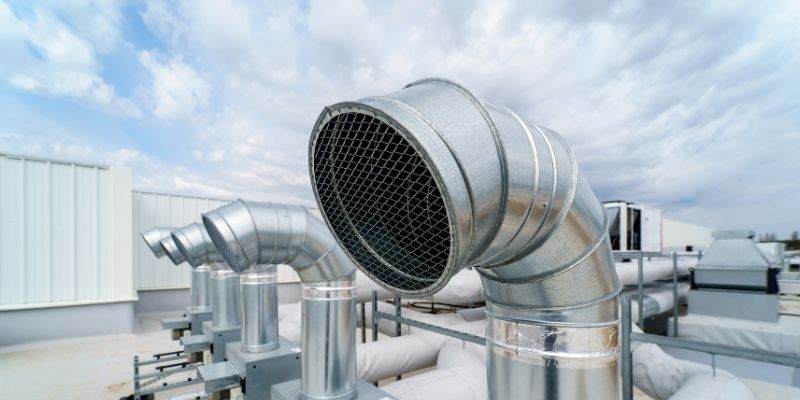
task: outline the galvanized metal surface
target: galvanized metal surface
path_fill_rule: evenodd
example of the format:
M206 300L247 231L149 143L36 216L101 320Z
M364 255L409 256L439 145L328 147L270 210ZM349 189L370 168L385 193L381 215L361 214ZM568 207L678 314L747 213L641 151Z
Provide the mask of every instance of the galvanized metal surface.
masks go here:
M173 241L185 258L188 263L194 268L204 265L225 262L209 238L205 228L201 223L192 223L180 228L178 228L172 231L172 237Z
M312 132L309 158L313 189L323 215L347 253L366 274L391 291L406 296L425 296L440 290L461 267L479 266L489 317L529 331L606 328L614 330L619 321L617 295L620 289L609 240L606 213L579 172L571 149L556 132L529 122L511 111L480 100L459 84L441 79L425 79L389 95L336 104L323 110ZM617 340L596 360L603 368L591 368L594 353L575 352L569 364L575 368L548 367L546 354L533 352L523 357L508 351L489 351L488 372L490 398L548 398L611 399L620 397L616 368ZM489 347L503 348L505 343L496 336L489 336ZM511 384L507 379L521 379L525 384ZM530 393L528 382L540 384Z
M258 271L244 274L240 276L242 308L243 313L241 326L242 334L241 349L248 352L261 352L273 350L279 346L278 321L278 300L277 267L273 266L264 266Z
M160 241L171 235L173 228L161 227L153 227L141 233L141 237L156 258L160 258L166 255L163 248L160 244Z
M130 267L121 248L117 248L118 230L131 221L123 215L114 217L116 192L130 189L130 175L127 171L127 182L112 168L101 166L0 154L0 308L7 309L133 299L128 275L122 273Z
M261 264L285 264L296 270L303 283L301 305L302 309L301 336L302 356L302 392L305 399L350 399L355 393L356 382L355 359L355 268L338 245L323 222L305 207L237 201L203 215L203 220L210 237L230 266L239 271L245 271Z
M191 270L191 303L190 307L192 311L211 311L211 270L208 266L202 265Z
M212 270L211 275L212 322L214 327L224 327L239 326L241 321L241 309L239 275L228 269Z

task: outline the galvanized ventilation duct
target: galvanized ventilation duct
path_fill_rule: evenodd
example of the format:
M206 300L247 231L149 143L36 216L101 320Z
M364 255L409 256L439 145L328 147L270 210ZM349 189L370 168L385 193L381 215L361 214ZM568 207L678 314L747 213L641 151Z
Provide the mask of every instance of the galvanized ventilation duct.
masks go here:
M186 260L171 236L173 228L155 227L146 231L141 234L142 238L157 258L160 258L167 254L166 248L170 248L171 255L168 257L176 266ZM191 302L190 309L194 311L206 311L210 310L209 286L210 272L209 267L202 267L193 268L191 275Z
M161 258L166 254L163 248L159 242L164 239L170 236L172 229L164 227L155 227L145 231L140 234L142 238L153 253L157 258Z
M159 241L159 243L163 251L173 263L173 264L178 265L182 263L187 261L184 255L182 254L174 240L174 239L171 235Z
M436 292L461 268L475 266L480 271L489 316L487 338L489 394L491 399L616 399L620 397L617 363L618 295L621 288L615 272L604 210L579 172L571 149L557 133L528 121L509 110L480 100L463 87L448 80L426 78L390 95L336 104L325 109L315 124L310 143L310 169L314 191L325 219L348 254L365 273L391 291L408 296L424 296Z
M192 292L192 303L199 302L205 302L211 305L213 326L218 327L236 326L240 324L241 320L239 276L226 265L223 259L209 238L204 226L198 223L193 223L172 232L172 242L193 269L192 278L192 288L199 288ZM170 246L162 241L168 254L170 253Z
M203 219L210 237L232 268L241 271L258 264L285 264L296 270L303 284L301 335L301 388L304 399L351 399L356 393L355 344L355 267L342 251L323 222L304 207L250 202L237 201L205 214Z

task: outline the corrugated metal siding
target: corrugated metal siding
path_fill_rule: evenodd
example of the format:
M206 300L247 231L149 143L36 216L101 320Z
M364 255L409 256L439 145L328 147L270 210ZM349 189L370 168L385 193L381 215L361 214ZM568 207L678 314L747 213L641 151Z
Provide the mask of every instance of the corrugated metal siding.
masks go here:
M111 262L110 233L112 229L110 175L108 167L86 165L20 157L0 154L0 306L29 305L97 301L113 298L113 266Z
M155 226L174 227L181 227L193 222L200 222L201 214L230 202L225 200L147 192L133 191L133 261L139 290L146 290L176 288L188 288L190 284L190 268L186 262L176 267L166 258L157 259L152 253L141 238L140 233L145 230ZM283 266L279 269L279 281L284 282L297 281L297 276L291 268Z

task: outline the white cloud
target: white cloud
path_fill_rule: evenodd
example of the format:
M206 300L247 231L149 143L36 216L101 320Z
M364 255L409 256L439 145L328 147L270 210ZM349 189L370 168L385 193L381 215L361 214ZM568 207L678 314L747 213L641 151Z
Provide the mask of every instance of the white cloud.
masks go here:
M719 227L765 227L764 215L744 206L743 190L755 190L767 180L791 179L788 171L799 173L796 160L788 150L800 135L800 125L790 106L798 103L800 32L787 14L797 14L796 7L775 3L770 6L718 2L700 5L691 3L606 2L590 8L566 2L416 2L312 1L306 11L289 4L216 3L190 1L167 11L157 2L148 4L144 20L176 50L189 55L217 80L213 89L223 106L209 117L213 122L197 136L205 160L213 162L209 151L217 151L232 183L245 190L279 191L309 198L305 157L307 137L317 114L327 103L394 91L410 81L428 76L444 76L461 81L483 98L510 107L562 133L574 146L582 166L601 198L624 198L664 208L667 212ZM724 202L750 210L729 219L717 204ZM783 230L800 223L797 218L779 224ZM766 141L763 130L772 132Z
M209 194L313 204L307 172L307 139L317 115L329 103L395 91L412 80L439 75L462 82L480 97L509 107L563 134L574 147L580 163L600 198L623 198L663 208L667 214L722 228L751 228L784 232L800 228L800 217L786 199L800 195L792 184L800 174L796 149L800 134L800 14L800 7L791 2L760 3L607 1L594 3L560 1L424 2L313 1L309 3L184 0L173 4L150 0L141 6L141 18L163 46L158 49L136 49L139 61L152 78L141 92L151 114L173 125L187 146L174 155L195 164L182 166L144 154L126 154L142 185L152 189L198 191ZM49 58L42 72L28 66L13 69L0 60L0 72L15 86L41 94L63 93L95 103L121 101L107 82L91 79L101 67L96 54L121 42L118 13L95 5L108 43L82 29L49 23L50 30L36 28L37 20L50 18L48 12L23 20L0 10L0 45L4 54L29 56L28 42ZM60 66L55 70L90 74L51 76L51 63Z
M118 10L105 4L91 3L80 5L62 1L48 7L34 7L30 18L19 18L5 2L0 1L0 51L4 55L0 60L0 75L12 86L25 91L52 96L63 96L81 100L110 113L126 116L137 116L141 114L134 102L116 95L115 89L100 76L101 66L97 59L97 53L110 50L118 41L120 17ZM86 29L87 24L96 29ZM64 15L63 19L55 15ZM83 27L78 29L73 26Z
M148 96L152 102L153 113L156 117L167 120L186 119L192 117L196 111L203 109L208 103L210 88L209 84L190 66L182 61L179 56L164 60L157 54L144 50L139 52L138 59L152 76L152 83L148 90Z

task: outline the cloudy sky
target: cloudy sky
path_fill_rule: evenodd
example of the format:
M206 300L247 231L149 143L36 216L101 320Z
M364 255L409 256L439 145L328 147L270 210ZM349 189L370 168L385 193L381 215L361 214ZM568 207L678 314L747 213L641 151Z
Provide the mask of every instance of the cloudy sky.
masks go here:
M416 79L437 75L460 81L484 99L507 106L561 133L574 147L582 169L601 199L624 199L661 208L668 217L720 228L748 228L786 235L800 224L800 2L692 1L647 2L641 1L519 1L288 2L182 1L80 1L0 2L0 152L125 165L133 169L135 188L227 198L244 198L313 204L306 162L308 136L319 112L329 103L391 92Z

